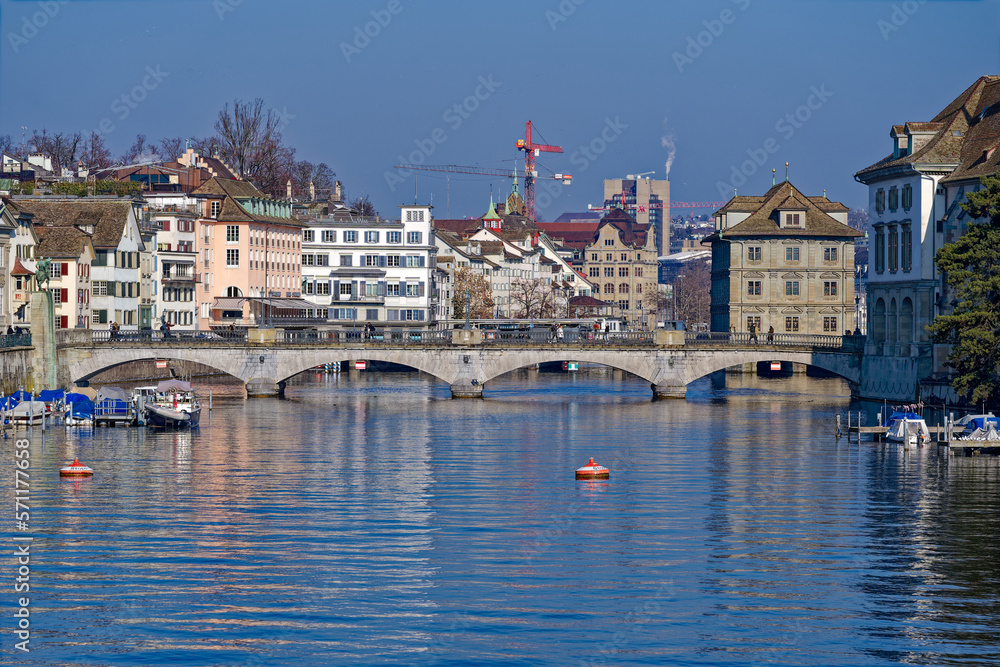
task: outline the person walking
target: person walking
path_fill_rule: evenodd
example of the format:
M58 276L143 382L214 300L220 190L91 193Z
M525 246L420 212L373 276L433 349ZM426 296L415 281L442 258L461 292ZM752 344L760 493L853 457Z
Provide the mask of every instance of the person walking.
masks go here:
M556 328L556 339L558 343L563 342L564 335L564 331L562 326L560 323Z
M757 335L757 328L755 324L751 322L749 329L749 342L754 343L759 343Z
M770 328L769 329L767 333L767 340L768 344L773 344L774 340L774 330L773 325L768 327Z
M110 331L110 337L113 341L118 339L118 333L120 328L118 323L116 321L111 324Z

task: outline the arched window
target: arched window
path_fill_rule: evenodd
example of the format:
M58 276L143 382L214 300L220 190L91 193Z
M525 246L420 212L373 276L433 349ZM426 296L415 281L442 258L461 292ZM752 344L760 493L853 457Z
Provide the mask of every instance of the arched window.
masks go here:
M903 344L908 344L912 342L913 338L913 304L911 298L907 297L901 302L899 321L899 342Z
M609 294L614 294L615 290L615 288L614 284L608 283L604 285L604 293Z
M621 294L625 294L629 293L629 284L627 283L621 283L618 287L618 292Z
M898 340L897 304L894 297L890 302L888 311L886 329L887 327L887 342L894 345Z
M886 308L884 299L880 298L876 301L871 318L871 332L875 343L880 344L886 342Z
M226 296L231 297L240 298L244 296L241 289L237 287L233 286L229 286L226 290Z

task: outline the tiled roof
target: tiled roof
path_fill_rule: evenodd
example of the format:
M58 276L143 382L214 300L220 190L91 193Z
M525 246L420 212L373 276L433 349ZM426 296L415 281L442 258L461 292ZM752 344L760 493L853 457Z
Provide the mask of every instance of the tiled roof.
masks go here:
M917 132L935 132L934 136L914 152L896 159L892 154L856 173L860 180L881 170L917 163L946 164L958 164L971 123L975 118L984 91L1000 81L1000 76L982 76L929 122L908 122L902 129L896 124L892 129L897 134L904 134L906 129Z
M1000 76L985 85L979 99L963 144L958 168L942 181L948 182L979 177L996 173L1000 170Z
M794 237L809 236L842 237L857 238L864 234L831 217L808 198L786 181L773 186L762 198L764 200L752 214L740 223L716 233L710 239L738 236L789 236ZM804 228L780 228L779 223L779 211L790 207L799 210L805 209Z
M432 223L435 230L441 230L460 234L476 232L480 227L479 221L474 219L434 219Z
M573 296L568 301L568 305L578 307L600 307L613 305L612 303L599 300L591 296Z
M13 276L27 276L34 275L34 271L26 268L23 263L21 259L16 257L14 265L11 270L10 275Z
M620 239L623 244L633 247L642 247L646 245L648 225L639 224L627 213L621 209L616 208L602 218L592 240L595 240L601 229L606 226L613 226L618 230Z
M242 222L249 221L298 226L306 226L304 221L293 218L250 213L238 200L251 198L266 199L271 199L256 188L253 184L246 181L227 179L214 177L197 188L192 194L196 195L221 196L225 197L217 219L221 222Z
M19 200L18 205L24 210L33 214L35 226L66 226L93 225L92 243L96 249L117 248L125 231L130 212L133 207L132 202L128 200L103 201L81 198L74 200L45 201L38 199Z
M830 201L826 196L816 196L812 197L808 197L809 201L825 212L848 212L850 209L845 205L843 203Z
M88 243L89 235L74 226L65 226L61 227L39 227L35 230L39 237L39 242L35 249L37 257L60 258L79 258L86 248Z

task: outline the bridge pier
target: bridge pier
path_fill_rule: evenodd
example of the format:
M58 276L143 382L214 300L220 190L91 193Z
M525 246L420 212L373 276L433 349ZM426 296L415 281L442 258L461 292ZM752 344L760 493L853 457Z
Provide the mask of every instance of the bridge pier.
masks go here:
M655 384L650 384L654 394L654 398L659 399L686 399L686 385Z
M249 380L245 386L248 398L269 397L276 397L283 396L285 383L283 382L276 382L274 379L265 377L254 377Z
M464 379L450 385L451 392L453 398L482 398L483 390L483 385L476 380L469 381Z

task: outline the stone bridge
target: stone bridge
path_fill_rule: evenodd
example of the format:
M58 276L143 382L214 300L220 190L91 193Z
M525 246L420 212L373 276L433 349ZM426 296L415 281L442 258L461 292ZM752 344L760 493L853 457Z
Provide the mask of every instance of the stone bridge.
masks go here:
M107 332L67 331L57 339L56 384L64 386L86 380L109 368L139 360L181 360L201 363L242 380L250 397L279 395L290 377L322 364L359 360L392 362L417 369L448 383L454 397L480 397L490 381L506 373L541 363L569 361L599 364L626 371L649 382L657 398L685 398L687 385L711 373L737 364L776 361L804 364L823 369L848 380L853 393L860 379L861 345L848 345L839 337L782 336L778 341L754 343L724 335L686 334L682 332L642 332L638 336L596 340L546 342L509 340L484 342L479 331L445 331L403 340L380 340L299 338L278 333L259 340L203 338L108 340Z

